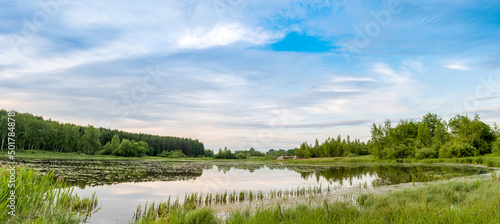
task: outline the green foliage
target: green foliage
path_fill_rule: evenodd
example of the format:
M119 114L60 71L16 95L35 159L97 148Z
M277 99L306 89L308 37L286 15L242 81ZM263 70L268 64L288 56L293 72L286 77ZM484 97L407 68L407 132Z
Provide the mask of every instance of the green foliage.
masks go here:
M458 140L455 140L448 142L442 147L441 148L439 152L439 157L442 158L451 158L460 157L475 156L479 155L479 152L475 147L468 143L462 142Z
M492 152L492 144L496 138L496 134L494 130L488 125L480 121L480 117L476 114L472 120L467 116L458 115L450 119L449 125L453 135L457 138L466 143L468 143L478 149L479 154L483 155Z
M321 144L316 140L314 146L310 145L306 142L303 142L300 146L300 148L295 149L295 155L299 158L324 157L342 157L346 156L351 157L369 154L369 149L366 143L362 142L358 139L351 141L348 135L346 139L342 139L340 135L336 138L329 138Z
M111 155L115 149L111 144L111 143L108 142L105 146L103 146L102 150L98 153L101 155Z
M37 116L27 113L16 113L16 142L18 150L43 150L57 152L83 152L88 155L99 154L110 155L120 144L120 139L128 139L135 142L146 142L149 146L146 154L152 156L159 155L163 150L171 151L181 149L185 155L192 156L204 156L204 145L198 140L166 136L161 136L138 133L132 133L102 128L96 128L90 125L86 127L72 124L65 124L50 120L44 120L43 117ZM0 110L0 141L5 143L7 134L6 124L7 114L6 110ZM113 147L107 147L101 151L101 146L105 146L109 141ZM3 151L7 144L0 144L0 149Z
M214 153L213 150L207 149L205 149L204 152L204 156L207 157L214 157Z
M422 122L419 125L418 130L417 139L421 145L426 146L430 146L431 144L432 138L431 131L427 124L428 123Z
M266 154L256 150L252 147L248 150L239 150L235 151L236 157L239 159L244 159L252 157L262 157L266 156Z
M415 157L418 159L437 158L439 154L438 151L431 147L426 147L422 148L417 148L416 150Z
M134 157L140 157L146 155L149 149L149 147L147 143L142 141L141 142L137 142L131 141L127 139L123 139L121 143L117 147L113 149L112 154L117 156ZM113 143L108 146L108 147L112 147Z
M85 129L83 137L83 149L86 154L91 154L89 155L95 154L96 150L100 150L101 144L99 140L100 134L100 133L99 129L97 129L90 125Z
M219 159L237 159L236 154L231 152L226 146L224 149L225 150L219 149L219 151L215 156L214 154L214 158Z
M276 150L272 149L268 150L268 152L266 152L266 156L268 157L275 158L282 156L295 156L295 151L298 149L294 148L296 149L291 149L287 150L283 149Z
M492 152L495 154L499 155L500 153L500 136L494 143L492 148Z
M82 198L72 193L74 188L67 188L62 178L56 179L52 172L45 175L39 175L33 170L16 167L15 192L16 202L15 217L7 213L11 211L7 205L11 201L7 199L11 197L8 185L10 179L9 170L5 167L0 167L1 178L0 187L2 190L0 196L0 219L6 223L81 223L97 210L98 203L94 194L91 198Z
M248 156L248 158L246 154L242 153L235 153L235 157L238 159L244 159L249 158L249 154Z
M371 147L372 154L377 158L381 159L414 158L420 159L442 157L459 157L483 155L491 152L495 146L494 142L498 134L488 125L481 121L477 114L472 120L467 116L458 115L450 119L448 124L435 114L425 114L421 122L402 120L396 127L392 127L390 120L386 120L383 126L373 124L371 129L372 137L368 145ZM447 131L449 126L450 133Z
M160 155L161 157L176 158L183 158L188 157L180 150L176 150L172 151L163 151Z

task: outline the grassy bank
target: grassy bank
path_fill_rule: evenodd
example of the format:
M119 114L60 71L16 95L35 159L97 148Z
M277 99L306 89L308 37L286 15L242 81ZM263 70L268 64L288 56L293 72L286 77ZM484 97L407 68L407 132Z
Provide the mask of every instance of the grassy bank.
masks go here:
M387 163L455 163L477 165L484 165L490 167L500 167L500 155L487 154L487 155L474 157L452 158L446 158L424 159L420 160L418 159L402 159L386 160L376 159L371 155L356 157L341 157L321 158L299 159L280 160L280 162L291 164L316 165L327 165L355 163L378 163L382 164Z
M118 160L141 161L253 161L257 162L262 161L271 161L275 159L267 157L252 157L248 159L215 159L211 157L196 157L176 158L158 157L154 156L132 157L126 157L110 155L87 155L83 153L54 153L49 151L37 150L26 150L22 151L16 151L16 159L23 160L101 160L105 161ZM4 153L0 153L0 160L8 160L8 155L6 151L2 152Z
M489 180L465 180L440 183L434 183L430 185L382 194L362 194L353 202L342 201L313 206L309 205L301 205L289 208L284 208L280 206L261 208L253 212L249 210L230 213L223 219L218 217L210 207L197 208L191 205L182 205L178 203L159 204L150 206L143 210L137 209L135 223L208 223L212 224L219 223L233 224L282 223L423 223L500 223L500 178L496 176Z
M97 210L98 202L95 195L90 198L82 198L72 194L73 188L67 188L61 179L55 179L52 173L45 175L40 175L31 170L16 166L14 175L11 175L14 171L5 166L0 168L1 178L0 188L2 189L0 197L0 219L1 223L81 223ZM16 205L14 212L9 214L12 210L12 205ZM8 188L11 183L15 184L15 188ZM14 177L15 181L10 183L8 182ZM12 196L11 191L15 192Z

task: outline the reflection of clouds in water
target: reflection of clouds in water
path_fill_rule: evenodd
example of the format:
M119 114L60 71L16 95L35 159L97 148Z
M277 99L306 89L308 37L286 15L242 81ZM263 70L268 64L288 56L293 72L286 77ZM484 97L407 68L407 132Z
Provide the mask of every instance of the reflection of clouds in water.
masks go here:
M75 193L84 196L89 196L95 191L98 198L102 203L102 209L97 213L93 215L90 221L100 223L115 223L117 218L119 223L126 223L140 203L143 207L147 201L149 206L154 200L156 203L168 201L169 196L173 202L177 197L182 202L186 194L198 192L202 194L229 191L227 193L251 190L255 193L259 191L266 193L273 189L296 189L300 187L317 186L321 184L323 188L329 187L340 187L344 189L361 185L367 183L367 187L372 187L373 183L379 180L383 180L395 185L398 178L406 178L411 174L418 174L419 170L415 167L386 166L382 167L314 167L267 167L262 166L258 169L249 170L227 166L212 166L211 168L205 169L202 174L194 179L171 181L142 182L138 183L123 183L112 185L89 187L85 189L75 189ZM421 174L430 173L439 173L440 167L430 166L425 168ZM461 173L474 172L475 168L468 167L471 171L460 169L446 169L447 174L455 172Z

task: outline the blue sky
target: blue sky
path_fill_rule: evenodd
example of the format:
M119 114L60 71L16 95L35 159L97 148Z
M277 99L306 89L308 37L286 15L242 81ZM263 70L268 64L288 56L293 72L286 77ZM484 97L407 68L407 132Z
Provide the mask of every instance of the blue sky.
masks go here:
M343 135L368 141L370 125L390 119L395 123L401 119L418 119L427 112L437 113L446 119L457 114L479 114L486 123L500 120L500 1L332 1L324 0L302 1L265 0L111 1L47 0L43 1L0 1L0 108L29 112L59 121L84 125L89 124L135 132L196 138L204 142L207 148L216 149L226 146L232 149L248 149L293 148L303 141L323 140L330 136Z

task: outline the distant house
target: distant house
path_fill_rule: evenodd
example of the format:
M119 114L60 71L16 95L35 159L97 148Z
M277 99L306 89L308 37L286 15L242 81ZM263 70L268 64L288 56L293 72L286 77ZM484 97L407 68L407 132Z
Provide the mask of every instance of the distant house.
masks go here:
M281 156L277 158L277 160L290 159L296 159L296 156Z

